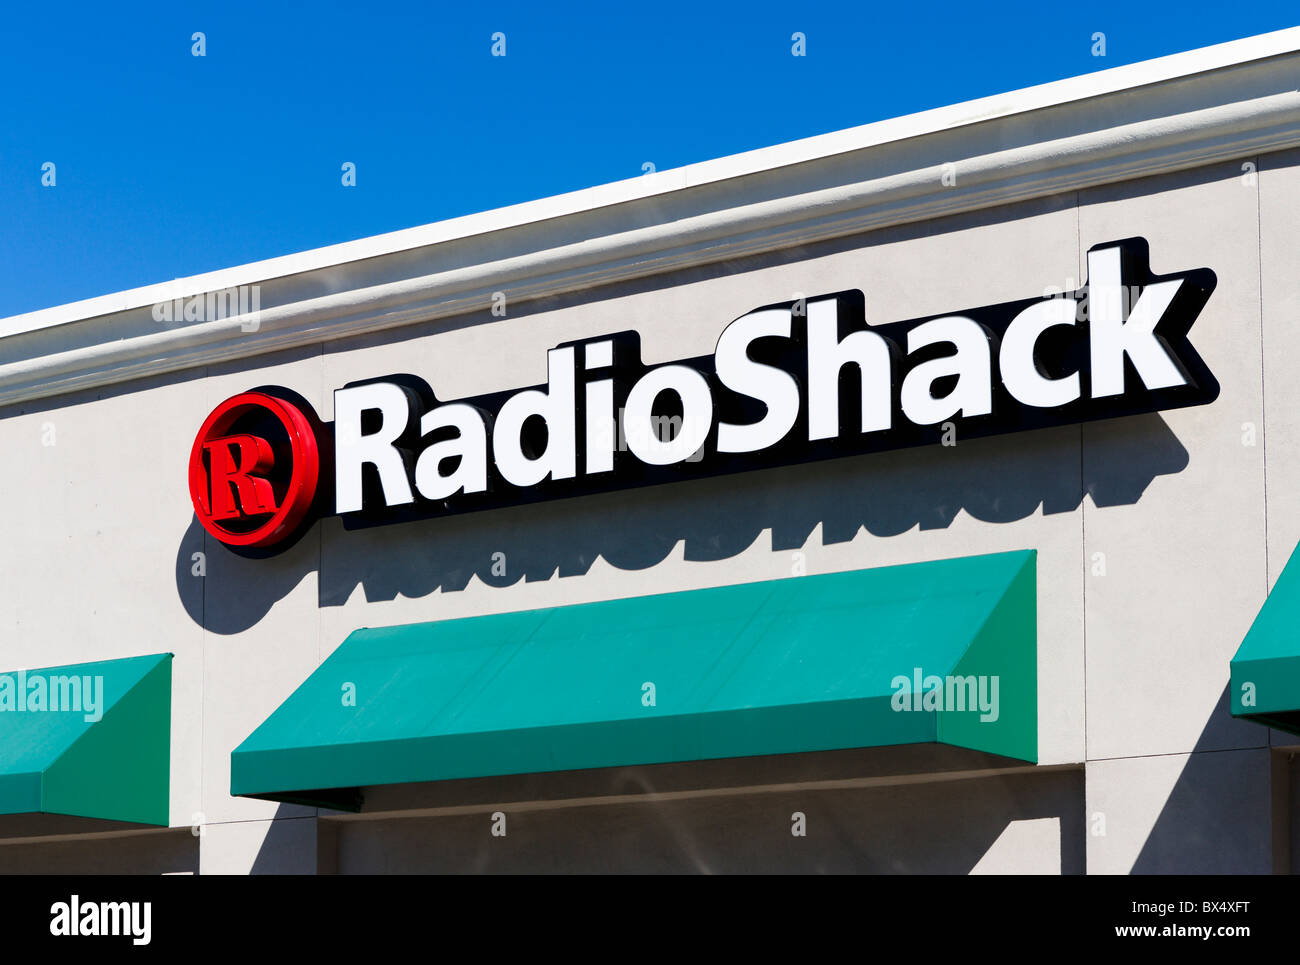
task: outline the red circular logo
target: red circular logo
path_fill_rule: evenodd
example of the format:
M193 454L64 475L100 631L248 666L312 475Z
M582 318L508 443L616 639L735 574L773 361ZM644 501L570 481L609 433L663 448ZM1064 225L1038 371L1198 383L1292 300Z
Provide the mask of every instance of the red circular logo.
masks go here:
M220 404L205 420L195 440L189 459L188 479L195 515L207 532L226 545L241 547L265 547L277 544L294 534L307 516L315 500L320 474L320 459L315 427L317 423L309 408L257 389L237 395Z

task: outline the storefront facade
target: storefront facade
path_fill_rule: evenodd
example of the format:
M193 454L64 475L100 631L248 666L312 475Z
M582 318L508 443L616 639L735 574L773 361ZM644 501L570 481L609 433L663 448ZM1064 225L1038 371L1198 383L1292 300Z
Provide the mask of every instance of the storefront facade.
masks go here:
M1262 724L1234 704L1229 667L1300 538L1300 208L1300 29L1259 37L474 216L0 321L0 423L8 552L0 555L2 664L17 672L151 656L84 732L134 712L137 730L102 736L104 760L135 760L120 783L165 782L96 814L115 770L77 763L77 738L26 725L49 758L0 771L48 776L0 816L0 871L13 872L343 873L448 871L1290 873L1300 859L1300 740L1281 706ZM314 418L322 477L280 539L232 548L211 499L216 451L240 510L255 498L256 435L235 419L204 426L223 403L255 389L294 400ZM996 737L898 706L896 692L851 688L868 650L884 676L958 672L988 648L1005 648ZM418 459L423 416L483 442L454 465ZM400 399L411 459L388 467L364 443L391 428L386 399ZM641 425L676 414L677 446L591 414L636 410ZM455 676L456 637L514 647ZM544 434L511 399L530 388L555 403ZM831 364L812 353L830 304L828 353L853 332L873 333ZM795 631L748 637L780 598ZM479 715L455 733L419 707L425 691L432 707ZM711 628L725 618L745 651L709 650ZM962 363L939 381L916 372L954 347ZM654 408L657 372L681 390L678 409ZM518 613L568 633L547 652ZM759 408L720 395L719 383L749 385ZM165 727L169 753L131 752ZM876 376L831 384L844 362ZM615 371L608 398L588 393L605 369ZM958 605L966 591L994 602L971 614ZM873 605L826 623L842 599ZM744 318L755 340L727 344ZM676 620L656 650L656 619Z

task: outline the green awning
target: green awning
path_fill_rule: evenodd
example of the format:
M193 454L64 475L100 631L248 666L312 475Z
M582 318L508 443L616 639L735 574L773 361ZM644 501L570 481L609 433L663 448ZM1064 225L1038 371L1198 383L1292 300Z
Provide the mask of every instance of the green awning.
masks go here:
M1231 712L1233 716L1248 719L1292 733L1300 734L1300 547L1296 547L1230 664Z
M169 822L171 653L0 673L0 814L57 814L166 826Z
M1037 755L1035 551L1021 551L981 556L354 632L232 755L232 794L341 808L356 807L361 786L928 742L946 743L1029 761ZM970 709L983 694L989 710Z

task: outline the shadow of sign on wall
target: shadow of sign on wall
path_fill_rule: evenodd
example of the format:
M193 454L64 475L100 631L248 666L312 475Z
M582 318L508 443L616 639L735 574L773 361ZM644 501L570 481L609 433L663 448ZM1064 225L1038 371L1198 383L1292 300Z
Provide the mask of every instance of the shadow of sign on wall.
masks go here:
M342 606L359 586L369 602L463 590L473 579L497 587L587 573L598 557L625 571L647 569L665 560L681 542L686 560L713 561L736 557L770 530L773 551L798 551L820 526L822 544L845 543L863 532L886 539L914 529L945 529L962 512L987 523L1011 523L1036 513L1068 513L1080 508L1085 492L1097 507L1134 505L1157 476L1179 473L1188 465L1188 452L1159 415L1149 414L1080 427L1072 426L818 463L815 472L789 467L559 501L542 513L530 506L347 531L336 517L317 523L318 533L271 559L248 559L227 550L193 521L177 547L175 577L178 594L191 618L217 634L239 633L255 624L309 573L318 572L320 606ZM195 553L205 553L207 598L194 574Z

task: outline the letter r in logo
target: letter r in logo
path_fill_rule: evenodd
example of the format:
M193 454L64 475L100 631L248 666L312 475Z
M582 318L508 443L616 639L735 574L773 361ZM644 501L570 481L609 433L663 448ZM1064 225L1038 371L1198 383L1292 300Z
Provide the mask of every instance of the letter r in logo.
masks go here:
M208 461L208 475L210 486L210 507L204 507L209 518L216 520L232 519L245 515L272 513L277 507L271 483L264 475L275 464L271 445L265 439L249 434L238 434L205 441L203 445Z
M280 397L269 389L244 392L218 405L203 423L192 446L188 467L188 483L197 521L209 534L229 547L257 551L289 540L311 522L320 473L320 457L317 436L322 427L306 401Z

